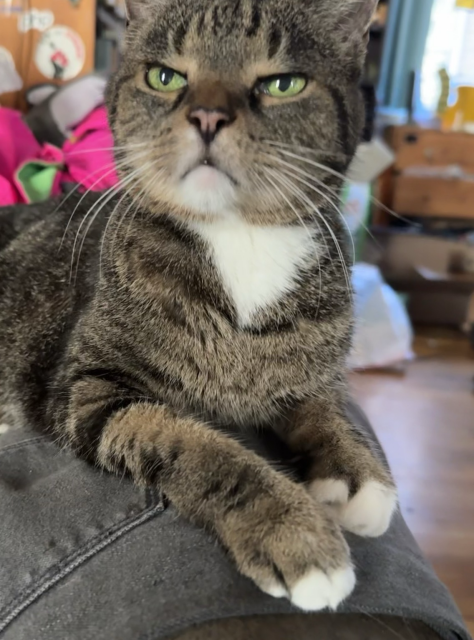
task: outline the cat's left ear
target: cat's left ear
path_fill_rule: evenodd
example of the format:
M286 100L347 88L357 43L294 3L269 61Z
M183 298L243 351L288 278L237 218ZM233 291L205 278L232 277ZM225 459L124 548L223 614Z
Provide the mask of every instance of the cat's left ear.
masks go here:
M376 9L378 4L379 0L342 0L343 7L342 12L341 26L346 30L349 38L356 37L368 38L369 30Z

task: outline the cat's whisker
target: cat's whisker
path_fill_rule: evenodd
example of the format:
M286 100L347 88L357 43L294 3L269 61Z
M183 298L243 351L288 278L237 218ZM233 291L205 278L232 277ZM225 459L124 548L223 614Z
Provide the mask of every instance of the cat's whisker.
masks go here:
M293 194L309 207L309 210L314 212L323 223L328 231L333 241L341 263L346 282L347 290L352 295L352 290L351 281L342 249L336 235L331 227L317 207L300 188L296 185L287 177L285 178L282 173L279 178L287 184L288 188L292 190Z
M164 169L162 168L157 171L152 173L151 179L146 183L140 192L141 196L138 202L134 212L130 220L125 236L125 243L128 238L131 231L132 225L140 209L148 191L151 185L159 181L162 177L164 173ZM120 225L124 222L126 215L121 220Z
M66 226L60 243L59 250L61 250L65 239L68 233L70 226L75 215L78 209L88 194L94 191L94 187L99 183L101 179L111 174L115 169L115 165L113 165L111 169L101 176L84 192L74 208L70 216ZM72 192L59 204L57 209L64 205L68 198L72 196L82 185L78 184ZM108 188L112 189L113 187Z
M113 152L119 152L121 151L126 152L131 150L143 148L147 147L147 142L142 142L140 143L136 143L119 146L98 147L91 149L82 149L68 152L68 156L80 155L90 153L104 152L108 151Z
M275 191L283 198L294 213L307 234L311 244L314 246L314 254L318 263L319 285L318 310L319 311L322 289L322 279L318 247L313 235L306 225L301 215L293 204L273 180L269 177L267 169L270 169L264 166L263 169L266 178L270 184L270 189L265 183L262 177L254 170L252 170L252 175L263 187L265 192L270 191L270 192ZM316 220L312 220L316 226L320 230L319 224ZM324 238L324 240L327 248L327 244Z
M422 229L423 225L407 218L397 213L385 205L379 200L371 195L371 200L374 204L385 212L399 220L406 223L410 226L414 228Z
M279 149L278 151L286 156L294 158L300 161L311 165L342 180L346 181L348 180L347 176L323 164L314 161L297 154L290 152L285 149ZM415 228L421 228L422 225L406 218L402 216L382 203L383 202L372 196L370 198L373 204L379 207L384 211L397 219L406 223ZM278 147L289 147L285 143L281 143L266 141L269 144ZM312 151L309 148L303 147L309 151Z
M292 209L302 225L305 226L305 222L301 216L301 213L297 211L293 204L290 202L286 196L284 196L280 189L276 190L285 198L285 200L290 207ZM275 166L269 167L264 165L263 168L264 172L270 169L275 169L277 174L277 180L281 177L278 171ZM319 230L321 229L319 224L317 220L313 218L313 222L315 223ZM324 236L325 235L321 235L325 243L327 251L328 249L326 240ZM275 184L272 180L272 185L276 188ZM259 177L257 173L256 177Z
M312 181L319 187L324 189L334 197L334 202L340 202L340 192L338 192L312 174L291 163L286 162L277 156L270 154L265 154L267 157L271 157L273 161L279 164L283 164L289 167L294 171L306 177L311 181ZM374 243L380 246L380 244L369 228L364 222L360 221L360 225L371 238ZM373 202L377 202L374 198L370 198Z
M104 166L103 166L88 174L87 179L106 168L110 169L106 173L101 175L93 184L87 191L90 192L99 183L101 179L105 178L113 172L116 166L116 162L111 162ZM54 210L54 214L55 213L66 204L69 199L80 189L85 186L81 181L75 185L75 187L68 192L66 196L62 199ZM59 249L61 249L68 230L70 224L73 218L76 209L75 208L70 217L64 233L60 244Z
M264 142L270 147L269 151L289 157L293 157L301 162L309 164L321 170L342 182L347 181L347 173L348 160L346 156L339 152L330 152L320 149L314 149L300 145L286 143L275 141L265 140ZM340 170L321 161L326 160L334 165L340 166ZM312 154L313 158L308 158L305 154Z
M128 214L135 203L137 203L140 197L152 183L156 178L155 174L150 181L140 190L138 194L131 194L131 202L129 207L125 209L125 211L121 217L116 229L112 243L112 250L115 243L115 239L117 234L117 231L121 224ZM109 218L105 229L102 237L100 255L100 267L101 269L104 245L109 227L110 223L112 219L115 214L117 206L112 213ZM150 165L153 166L153 162L147 164L144 168L144 173ZM138 179L139 182L141 180L141 176Z
M334 203L340 202L341 194L310 173L291 163L288 163L279 158L272 155L272 159L280 164L284 164L290 168L294 171L306 177L313 182L319 187L324 189L334 197ZM364 222L360 221L360 226L363 228L376 244L379 244L377 240L373 234L370 229ZM339 213L343 216L342 212L338 209Z
M132 223L136 216L146 195L147 190L156 180L158 176L162 171L161 169L159 173L151 176L152 177L142 188L137 194L133 194L131 202L128 208L126 208L119 221L116 227L113 239L111 245L111 251L113 253L118 232L121 226L130 212L133 206L136 205L134 213L130 224ZM104 232L102 240L100 263L102 265L102 256L105 239L107 233L108 223L106 229ZM112 217L111 215L109 222L111 221Z
M113 173L118 169L126 166L129 160L127 157L117 162L113 162L90 173L87 177L89 177L97 173L107 167L109 168L106 173L102 173L99 177L82 195L72 212L64 231L59 248L59 251L61 249L68 232L73 219L78 209L88 194L92 192L97 185L105 178ZM85 185L79 183L58 205L55 211L58 211L76 191ZM145 153L139 157L145 157Z
M74 267L75 253L77 244L81 231L89 216L100 203L107 199L110 194L114 195L119 189L119 185L114 185L106 190L98 199L86 213L81 221L75 236L72 251L71 257L70 274L70 282L72 282L72 275ZM83 199L81 197L81 202Z
M341 164L346 164L347 160L346 156L339 152L329 152L326 150L312 148L294 144L280 142L278 141L264 140L264 142L272 147L276 147L279 153L282 153L288 155L292 154L295 158L312 163L319 168L326 170L336 177L346 181L347 176L343 173L333 168L305 157L300 154L296 153L296 150L301 150L305 152L320 156L329 157L335 159L339 158L341 160Z
M129 207L123 212L117 225L115 229L114 235L110 244L111 249L110 252L113 253L114 251L118 232L122 224L129 213L133 204L136 204L136 211L137 211L142 200L142 193L144 197L145 191L145 187L143 187L137 195L132 195L132 202ZM101 249L101 257L102 255L102 247ZM104 237L105 239L105 232Z
M116 204L109 216L102 236L99 257L99 269L100 277L102 277L102 261L104 246L104 244L110 224L114 217L119 207L122 203L125 198L129 196L129 190L125 189L125 190L121 197L118 199ZM132 196L131 204L124 209L128 212L134 201Z
M313 189L330 204L338 213L340 215L343 222L348 229L351 239L353 238L344 215L341 210L337 205L340 200L340 194L310 173L291 163L285 161L278 157L273 156L269 154L264 154L270 157L279 164L291 169L291 171L306 177L312 182L314 182L320 187L325 189L334 196L335 201L331 200L328 196L324 194L316 187L308 185ZM352 239L353 248L354 259L355 261L356 252L354 242ZM369 229L362 223L370 235L372 235ZM302 183L307 184L304 180L300 179Z
M270 178L268 174L274 175L272 169L264 166L264 171L268 180L269 180L273 187L280 195L294 212L300 223L305 230L314 248L314 254L318 264L319 286L318 306L316 316L319 310L322 292L322 279L318 245L314 238L314 236L308 228L300 214L292 202L280 188L276 182ZM279 177L277 173L276 177Z
M338 190L334 189L329 185L318 179L315 175L304 170L300 167L290 162L284 160L278 156L272 154L264 153L267 157L272 159L273 161L290 169L293 171L298 173L307 178L318 186L324 189L336 199L334 201L330 201L333 206L338 202L340 202L341 195L340 188Z
M80 255L81 255L85 240L92 225L101 211L120 190L128 186L144 168L140 167L131 173L117 185L115 185L106 191L85 215L77 231L73 245L71 263L71 276L74 263L76 248L79 236L83 226L91 215L92 215L85 232L84 232L80 246L76 263L76 279L79 268Z
M306 204L309 205L308 214L317 222L318 217L324 224L329 231L334 244L338 253L341 264L345 277L347 286L349 286L349 279L346 262L339 244L339 242L333 231L330 229L329 225L313 202L306 197ZM297 197L301 198L301 194L305 195L303 191L298 188L291 180L290 177L280 173L279 178ZM329 248L326 239L325 241L326 247L328 255L330 256ZM314 217L314 213L316 213L316 217ZM324 239L324 234L321 235Z
M340 188L337 190L332 188L332 187L316 177L313 173L306 171L300 167L293 163L285 160L280 157L269 153L263 152L266 157L271 159L279 164L286 166L300 173L304 176L316 182L320 186L325 189L334 196L337 201L341 200L340 199Z
M127 191L125 191L124 195L118 200L113 210L108 217L106 225L102 235L100 250L99 257L99 269L100 277L102 277L102 262L104 247L105 240L111 223L117 211L118 207L121 203L126 195L127 195ZM128 209L125 210L128 211Z
M314 191L321 197L331 205L339 215L341 219L347 230L352 246L353 257L352 261L354 265L356 258L356 251L354 239L346 219L343 213L334 201L325 194L318 188L297 174L292 167L292 172L287 169L282 169L283 173L297 180L301 183L307 186Z
M305 222L300 213L295 206L291 201L274 180L269 177L269 174L278 180L281 176L278 171L274 171L269 167L264 167L263 169L266 175L267 179L271 184L273 188L285 201L291 209L294 212L300 223L305 230L314 246L315 254L317 255L317 251L318 245L315 240L314 236L308 228Z
M369 613L365 610L363 610L358 607L354 607L354 609L358 610L360 614L374 621L383 629L390 632L396 640L409 640L404 637L379 618ZM410 634L413 638L413 633L410 629Z

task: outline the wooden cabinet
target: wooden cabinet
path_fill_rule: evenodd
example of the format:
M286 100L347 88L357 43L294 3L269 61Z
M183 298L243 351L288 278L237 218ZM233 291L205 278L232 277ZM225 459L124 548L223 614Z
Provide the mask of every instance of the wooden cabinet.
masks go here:
M455 219L474 218L474 180L470 181L456 178L447 179L401 175L395 178L394 187L393 203L392 207L398 214Z
M391 202L387 205L401 215L467 219L474 219L474 135L463 133L453 133L407 126L392 128L388 134L389 141L396 154L396 160L392 174Z

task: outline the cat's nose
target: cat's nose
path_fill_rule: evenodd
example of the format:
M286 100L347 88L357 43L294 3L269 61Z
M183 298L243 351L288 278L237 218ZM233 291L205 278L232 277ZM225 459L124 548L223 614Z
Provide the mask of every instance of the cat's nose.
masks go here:
M192 110L189 114L188 117L189 122L197 128L206 144L211 144L221 129L230 124L232 119L229 113L223 109L208 109L200 107Z

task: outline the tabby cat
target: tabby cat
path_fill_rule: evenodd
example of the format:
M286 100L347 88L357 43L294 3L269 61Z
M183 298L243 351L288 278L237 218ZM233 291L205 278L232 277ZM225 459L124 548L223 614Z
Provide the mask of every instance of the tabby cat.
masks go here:
M0 225L0 382L3 422L21 421L50 432L57 441L104 470L131 476L137 484L158 487L184 516L215 534L241 571L272 597L286 597L303 610L333 609L354 590L355 576L342 528L364 536L379 536L387 530L397 502L391 474L346 414L345 362L351 341L352 307L344 229L336 203L344 174L356 150L363 124L363 107L358 87L366 49L368 27L377 0L128 0L129 23L121 66L110 82L107 98L121 186L97 198L89 195L17 210L3 210ZM306 482L300 485L246 448L232 434L242 428L274 429L296 454L308 457Z

